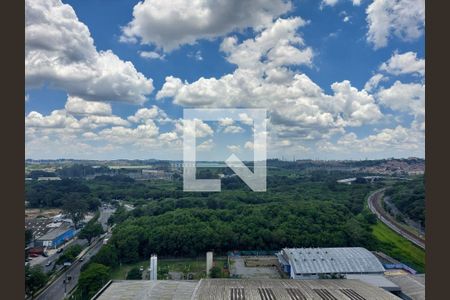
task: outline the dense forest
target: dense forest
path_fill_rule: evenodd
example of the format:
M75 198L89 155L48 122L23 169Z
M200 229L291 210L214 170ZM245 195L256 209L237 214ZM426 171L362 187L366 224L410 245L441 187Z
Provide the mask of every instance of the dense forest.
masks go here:
M389 196L391 202L397 207L400 212L408 217L413 220L419 222L422 227L425 227L425 180L423 176L412 180L399 182L395 184L390 188L386 192L386 196Z
M102 202L111 203L118 208L108 221L115 224L111 239L83 268L86 283L100 273L115 269L121 264L135 263L149 258L153 252L162 257L198 257L211 250L219 255L234 250L278 250L284 247L308 247L359 246L374 250L380 250L382 246L372 231L377 218L365 207L366 196L372 191L384 186L387 182L379 181L369 183L364 180L357 180L351 185L336 183L339 179L369 175L352 171L310 167L306 164L295 164L277 161L268 163L267 192L258 194L250 190L237 175L223 178L221 193L195 192L183 192L181 176L174 176L172 180L135 180L123 174L104 174L89 178L77 177L64 177L59 181L26 181L26 199L28 207L44 208L58 207L68 211L68 203L81 203L85 210L95 210ZM423 178L395 183L387 191L395 205L412 218L423 218L424 196ZM233 174L225 168L199 168L197 176L201 178L217 178L218 174ZM59 175L65 174L76 175L83 168L75 167L69 171L58 171ZM95 291L85 290L84 295Z
M166 181L137 181L122 175L110 176L106 175L98 176L91 180L75 179L64 179L60 181L37 181L26 183L26 198L30 207L63 207L66 202L76 198L87 203L90 207L98 205L99 201L118 203L128 203L136 207L131 211L126 211L121 205L110 221L118 224L114 231L111 243L119 260L125 262L135 261L148 257L152 252L164 256L192 256L201 255L208 250L224 253L230 250L262 249L271 250L289 246L317 247L322 246L357 246L374 247L374 241L371 235L370 224L371 216L363 212L364 198L374 187L368 184L357 184L350 186L336 183L337 179L344 178L350 174L344 172L317 170L308 171L273 167L269 169L268 184L268 191L264 193L253 193L237 176L222 179L222 193L190 193L182 192L182 180ZM200 170L205 177L215 176L217 172L226 172L226 170Z
M377 246L371 232L371 226L377 219L364 208L364 198L378 185L362 184L347 185L335 183L337 179L345 178L348 174L342 172L289 170L282 168L269 169L267 193L254 193L237 177L233 177L222 179L222 193L190 193L182 192L182 181L134 181L124 177L104 176L85 182L91 191L92 195L106 201L132 204L135 208L128 212L120 203L116 212L109 221L117 224L108 246L100 251L93 261L113 268L118 262L129 263L148 258L152 252L162 256L199 256L210 250L223 254L231 250L277 250L283 247L361 246L373 249ZM215 171L204 173L214 177Z

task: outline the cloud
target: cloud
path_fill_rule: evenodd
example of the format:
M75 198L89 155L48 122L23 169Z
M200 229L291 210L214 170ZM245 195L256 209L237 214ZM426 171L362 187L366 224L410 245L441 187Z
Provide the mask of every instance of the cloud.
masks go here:
M25 5L25 78L27 88L38 87L48 84L51 88L62 89L72 96L88 100L105 101L119 101L140 104L144 102L153 89L152 79L148 79L142 74L137 71L132 63L121 59L110 50L104 51L97 51L87 26L79 21L72 7L68 4L64 4L59 0L26 0Z
M239 121L246 125L250 126L253 125L253 119L250 117L245 113L240 113L239 116Z
M253 150L254 149L254 145L253 142L249 141L248 141L244 144L244 148L249 150Z
M321 10L324 6L330 6L332 7L336 5L337 4L339 0L322 0L321 4L320 5Z
M372 43L375 49L381 48L387 46L388 42L392 35L393 35L403 40L410 41L418 38L423 34L425 23L425 0L374 0L368 7L366 11L368 27L367 42Z
M389 60L381 65L379 69L393 75L412 74L417 74L423 76L425 75L425 60L417 58L417 54L412 51L401 54L395 52Z
M176 132L167 132L160 134L159 139L162 141L167 143L175 141L179 138Z
M122 117L116 116L109 116L93 115L89 115L79 120L79 125L82 127L95 128L99 126L109 125L122 126L128 126L130 125L128 121L121 118Z
M242 128L243 127L237 126L232 125L230 126L225 127L224 132L224 133L228 133L233 134L240 133L244 132L244 129Z
M312 56L307 55L308 59L297 59L308 49L296 30L307 23L299 18L277 19L271 26L270 26L255 37L239 42L235 37L225 38L220 48L226 55L226 59L238 66L234 72L218 78L200 78L192 83L170 76L157 94L157 99L172 98L175 104L191 107L233 107L266 108L271 122L271 133L283 138L322 139L343 131L346 126L360 126L376 122L382 118L382 114L374 98L367 91L355 89L349 81L335 82L331 87L334 94L328 95L305 74L292 72L289 67L293 65L308 65ZM252 124L252 120L243 116L242 120L247 124Z
M213 149L215 144L214 143L212 139L209 139L205 141L196 146L196 149L199 151L209 151Z
M25 124L27 127L46 128L74 128L78 127L78 120L74 117L68 114L63 110L53 110L49 116L45 116L38 112L33 111L28 114L25 119Z
M239 153L241 151L241 147L238 145L228 145L226 146L229 151L235 153Z
M56 129L63 129L66 131L78 131L97 128L98 127L109 125L113 125L128 126L129 124L127 121L117 116L109 115L110 116L94 115L87 115L79 119L69 113L65 110L54 110L49 115L45 116L38 112L34 111L30 112L25 118L25 124L27 128Z
M313 56L312 49L308 47L304 47L304 42L300 35L296 31L308 23L299 17L285 19L278 19L263 31L254 39L248 39L239 44L236 37L229 37L224 40L221 45L221 50L228 55L227 60L231 63L238 65L241 68L272 68L290 65L311 65Z
M381 104L394 110L401 112L405 112L416 117L419 121L424 122L425 110L425 84L413 83L403 83L397 80L392 86L386 89L382 89L378 92L377 96Z
M129 116L128 119L130 122L137 123L144 123L148 121L148 120L160 122L164 123L166 122L170 122L172 121L165 112L165 111L161 109L155 105L154 105L150 108L142 108L137 111L133 116Z
M108 128L102 130L97 134L103 139L118 144L139 144L152 143L158 137L159 129L154 122L149 121L145 124L141 124L134 128L128 128L121 126L116 126Z
M203 59L202 54L200 50L198 50L194 53L190 53L187 55L188 57L193 58L198 61L202 61Z
M68 113L78 115L92 114L95 115L112 115L112 109L109 103L96 102L90 101L86 101L78 97L69 96L65 105L65 109Z
M175 124L175 131L181 135L185 134L190 135L195 135L196 138L203 138L208 136L212 136L214 133L213 129L206 123L198 119L193 120L187 119L184 120L180 119ZM191 130L195 127L195 132ZM184 130L185 128L186 126L186 130Z
M340 1L338 0L322 0L322 1L319 8L322 9L326 6L333 7ZM354 6L358 6L360 5L362 0L352 0L353 7Z
M219 120L219 125L222 126L229 126L233 124L234 123L233 119L226 117L227 118L223 118Z
M369 135L359 140L356 135L357 134L351 133L345 135L338 140L336 146L344 151L357 151L362 153L379 152L396 150L405 155L410 156L414 153L421 153L420 157L423 155L424 147L424 139L423 132L410 128L406 128L400 125L394 128L386 128L373 135Z
M164 54L160 54L156 52L152 51L140 51L139 54L142 58L151 59L156 59L163 60L165 59L165 55Z
M198 1L178 0L176 4L163 0L144 0L135 5L133 9L133 20L122 28L123 32L120 40L124 42L138 42L153 45L167 52L175 49L184 44L192 44L201 39L211 39L226 35L231 32L248 28L260 29L271 23L273 19L290 10L292 2L283 0L261 0L253 1L231 0L204 0Z
M381 74L375 74L365 83L364 90L368 91L366 92L371 92L377 88L380 82L381 82L388 79L388 78Z

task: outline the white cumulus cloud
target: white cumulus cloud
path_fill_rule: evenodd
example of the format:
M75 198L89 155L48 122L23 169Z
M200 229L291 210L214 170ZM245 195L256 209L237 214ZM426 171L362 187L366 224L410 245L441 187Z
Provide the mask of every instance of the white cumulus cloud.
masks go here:
M133 9L133 18L123 29L121 41L128 42L135 42L139 41L143 44L151 44L166 51L170 51L179 47L184 44L193 44L198 40L216 38L236 30L242 30L248 28L253 28L257 30L271 23L273 19L290 10L292 2L284 0L257 0L253 1L231 0L199 0L195 1L183 0L172 1L158 0L144 0L135 5Z
M396 75L407 74L418 74L424 77L425 73L425 60L418 58L416 53L412 51L401 54L395 52L389 60L385 62L380 66L380 70L385 71L390 74Z
M374 0L368 7L366 11L367 15L368 30L367 37L367 41L373 44L375 49L381 48L387 46L389 40L393 35L403 40L413 40L418 38L423 34L425 23L425 0Z
M38 87L48 83L52 88L62 89L72 96L76 96L84 99L100 101L118 101L141 104L146 100L146 96L152 92L153 88L152 79L147 79L143 74L138 72L131 62L122 60L110 50L104 51L97 51L87 26L80 21L71 6L63 3L59 0L26 0L25 5L25 78L27 87Z

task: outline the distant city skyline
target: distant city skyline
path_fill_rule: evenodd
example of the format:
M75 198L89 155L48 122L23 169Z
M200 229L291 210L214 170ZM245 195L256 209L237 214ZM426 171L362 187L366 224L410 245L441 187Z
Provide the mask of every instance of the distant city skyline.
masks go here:
M178 1L176 6L162 0L117 1L106 4L102 1L25 0L26 34L25 64L26 82L25 97L26 159L145 159L182 160L183 108L263 108L268 110L268 158L342 160L425 157L425 99L424 0L396 1L367 0L311 1L266 0L253 2L229 1ZM253 138L250 123L244 120L238 122L225 118L217 122L198 122L197 159L207 161L221 161L233 153L243 160L253 160Z

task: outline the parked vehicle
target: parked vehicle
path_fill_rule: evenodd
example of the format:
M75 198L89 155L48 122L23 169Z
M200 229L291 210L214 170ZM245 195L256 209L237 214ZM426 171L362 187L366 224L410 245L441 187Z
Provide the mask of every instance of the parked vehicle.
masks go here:
M28 250L28 252L29 256L36 257L43 254L44 252L44 248L42 247L35 247Z

